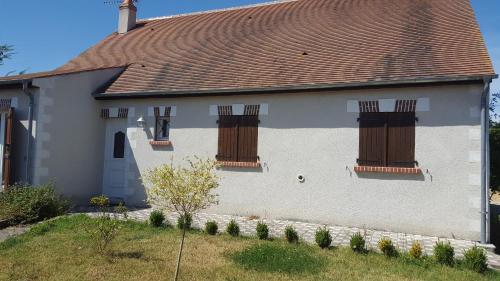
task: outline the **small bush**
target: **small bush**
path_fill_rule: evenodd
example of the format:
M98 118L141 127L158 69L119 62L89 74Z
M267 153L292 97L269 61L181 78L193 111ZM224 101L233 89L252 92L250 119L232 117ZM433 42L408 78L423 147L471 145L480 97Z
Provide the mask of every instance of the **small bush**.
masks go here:
M165 220L165 217L162 211L158 210L153 210L155 211L152 211L149 217L149 221L151 225L155 227L159 227L162 226Z
M207 221L205 225L205 232L209 234L210 235L216 235L218 230L218 226L216 222L214 221Z
M315 235L315 240L319 247L323 249L330 247L332 240L332 238L329 231L326 227L322 228L318 228Z
M238 236L240 232L240 230L239 226L234 219L232 220L231 220L227 226L226 231L228 234L234 237Z
M299 239L297 231L293 228L294 227L290 225L285 228L285 236L286 240L290 243L297 243Z
M39 186L17 185L9 187L5 192L0 192L0 220L6 220L11 225L36 222L61 215L67 212L69 208L69 202L56 194L53 184Z
M117 213L122 215L124 219L128 219L128 209L121 201L118 206L115 206L114 211Z
M361 253L365 251L365 240L363 236L358 232L351 237L350 242L350 247L354 252Z
M464 252L464 258L463 263L464 267L470 270L480 273L484 273L487 269L487 258L486 254L484 250L476 246L474 246Z
M409 255L414 258L416 259L420 259L422 257L423 251L421 244L417 241L414 241L409 251Z
M103 255L108 253L109 246L116 237L118 233L119 229L119 222L116 218L112 218L106 211L109 207L109 200L106 196L103 195L91 198L90 203L101 210L101 212L96 219L85 225L85 230L89 235L94 246L98 253Z
M98 195L100 196L95 196L90 199L90 204L93 206L98 208L103 211L107 211L107 209L109 206L110 201L108 197L104 195Z
M261 240L265 240L269 238L269 231L268 227L265 223L261 222L258 222L256 228L257 237Z
M433 253L434 251L434 256L437 262L441 264L449 266L453 266L454 262L454 249L450 244L448 241L447 243L441 242L437 242L434 248Z
M389 257L393 257L397 255L397 252L395 247L390 239L386 238L382 238L378 243L378 246L379 248L385 256Z
M187 231L188 230L191 228L192 221L192 217L191 214L186 214L185 216L183 215L180 216L177 221L177 228L182 229L183 229L183 225Z

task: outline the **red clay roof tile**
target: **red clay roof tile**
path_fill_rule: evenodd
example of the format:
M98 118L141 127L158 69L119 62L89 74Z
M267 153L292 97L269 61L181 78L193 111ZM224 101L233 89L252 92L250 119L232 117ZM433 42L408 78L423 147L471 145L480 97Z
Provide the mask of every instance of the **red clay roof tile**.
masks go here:
M470 4L468 0L298 0L254 7L142 21L135 29L124 35L113 34L55 71L66 72L129 65L122 75L108 87L107 93L185 90L258 88L321 84L334 84L444 77L455 77L481 75L493 75L494 71Z

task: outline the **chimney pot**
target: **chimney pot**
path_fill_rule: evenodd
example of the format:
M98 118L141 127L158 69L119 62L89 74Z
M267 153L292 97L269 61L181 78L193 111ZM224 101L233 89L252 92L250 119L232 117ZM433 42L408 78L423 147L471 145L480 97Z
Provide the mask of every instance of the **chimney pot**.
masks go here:
M135 27L136 23L136 15L137 9L134 4L132 0L123 0L122 4L120 4L119 9L119 14L118 33L120 34L124 34L126 33Z

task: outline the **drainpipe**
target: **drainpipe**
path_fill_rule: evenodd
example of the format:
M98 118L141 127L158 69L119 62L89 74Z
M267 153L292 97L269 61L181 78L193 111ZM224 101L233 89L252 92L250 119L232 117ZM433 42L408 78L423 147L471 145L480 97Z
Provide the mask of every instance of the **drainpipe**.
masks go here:
M31 158L32 135L33 127L33 116L34 98L33 94L29 91L29 80L24 80L23 83L23 92L27 95L29 99L28 116L28 131L27 135L26 156L25 179L27 184L31 184L30 174Z
M481 171L481 226L480 241L483 245L489 243L490 239L489 228L490 228L489 209L489 138L489 95L491 78L485 78L483 92L481 96Z

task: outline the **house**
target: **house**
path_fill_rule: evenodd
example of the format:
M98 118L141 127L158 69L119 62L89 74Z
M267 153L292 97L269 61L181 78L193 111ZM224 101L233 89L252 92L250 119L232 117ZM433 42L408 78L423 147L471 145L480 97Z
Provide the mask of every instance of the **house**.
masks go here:
M136 6L126 0L120 5L119 30L59 68L46 72L0 78L1 144L5 152L2 164L4 185L15 182L43 183L54 180L59 192L83 205L90 196L103 193L132 205L144 204L146 188L139 179L146 169L172 161L178 164L185 156L196 155L217 160L221 165L220 204L207 212L291 219L477 240L486 243L489 239L487 104L490 82L496 77L469 0L306 0L282 1L251 6L136 21Z

